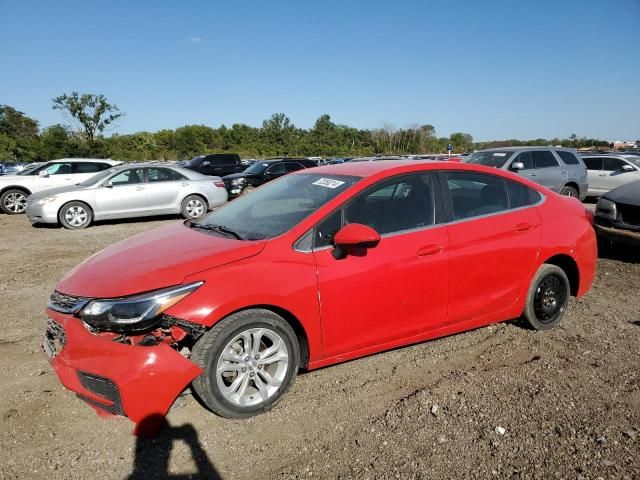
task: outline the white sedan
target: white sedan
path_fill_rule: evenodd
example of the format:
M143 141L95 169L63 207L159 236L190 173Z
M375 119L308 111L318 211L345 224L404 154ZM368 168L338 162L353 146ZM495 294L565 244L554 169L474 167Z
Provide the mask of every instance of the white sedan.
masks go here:
M227 191L220 177L205 176L199 173L172 165L128 164L106 170L77 185L52 189L32 195L28 198L26 212L29 220L33 223L59 223L67 229L78 229L87 227L95 220L117 219L169 214L181 214L184 218L191 219L200 217L210 209L224 204L227 200Z
M19 214L24 213L29 195L41 191L57 187L74 185L90 178L97 173L122 163L123 162L110 160L81 158L73 159L64 158L47 162L33 169L28 168L14 175L0 176L0 207L5 214Z

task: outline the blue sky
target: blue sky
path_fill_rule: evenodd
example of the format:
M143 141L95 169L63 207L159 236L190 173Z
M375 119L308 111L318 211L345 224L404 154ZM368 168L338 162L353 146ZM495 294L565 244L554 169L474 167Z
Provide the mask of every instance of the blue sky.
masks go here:
M298 127L311 127L318 116L328 112L335 122L372 129L387 121L399 127L430 122L442 136L458 131L470 132L477 140L512 138L565 137L572 134L611 139L640 139L640 0L486 1L288 1L58 1L0 0L0 104L9 104L39 120L42 127L63 121L60 112L51 110L51 97L71 91L102 93L127 113L115 130L120 133L168 128L197 123L212 125L242 123L257 126L274 112L285 112Z

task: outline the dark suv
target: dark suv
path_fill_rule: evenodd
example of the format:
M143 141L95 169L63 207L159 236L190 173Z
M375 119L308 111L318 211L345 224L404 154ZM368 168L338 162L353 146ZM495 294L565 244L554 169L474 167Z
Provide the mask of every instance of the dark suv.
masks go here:
M256 162L241 173L230 174L222 177L230 197L235 197L241 194L250 192L259 186L269 181L289 173L306 168L316 167L317 165L313 160L292 158L290 159L280 159L261 161Z
M222 176L234 173L241 172L244 168L238 154L209 154L197 156L188 161L180 163L180 166L200 173L205 175L216 176Z

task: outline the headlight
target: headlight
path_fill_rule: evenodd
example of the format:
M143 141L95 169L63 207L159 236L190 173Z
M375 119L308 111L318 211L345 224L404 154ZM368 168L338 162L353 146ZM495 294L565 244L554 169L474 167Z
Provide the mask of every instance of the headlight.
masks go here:
M44 205L44 204L52 202L56 200L58 198L55 196L48 196L50 197L45 197L38 200L37 203L40 205Z
M240 178L238 178L232 179L231 184L234 185L238 185L242 184L246 182L246 179L242 177Z
M614 202L604 198L600 198L597 203L596 208L596 215L601 217L610 219L611 220L615 220L617 217L617 208Z
M204 282L198 282L190 284L175 286L142 294L116 299L92 300L80 311L79 316L85 323L100 330L119 331L137 331L146 329L152 326L158 318L160 314L174 305L201 286Z

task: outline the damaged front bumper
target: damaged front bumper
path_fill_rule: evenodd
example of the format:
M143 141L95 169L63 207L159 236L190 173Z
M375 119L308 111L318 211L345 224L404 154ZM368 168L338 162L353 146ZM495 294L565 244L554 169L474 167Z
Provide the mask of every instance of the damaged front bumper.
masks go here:
M43 350L63 385L94 408L102 416L119 415L129 417L136 425L135 434L153 435L176 398L190 382L204 371L170 346L165 343L149 346L123 344L91 333L78 318L47 309L49 319L43 343Z

